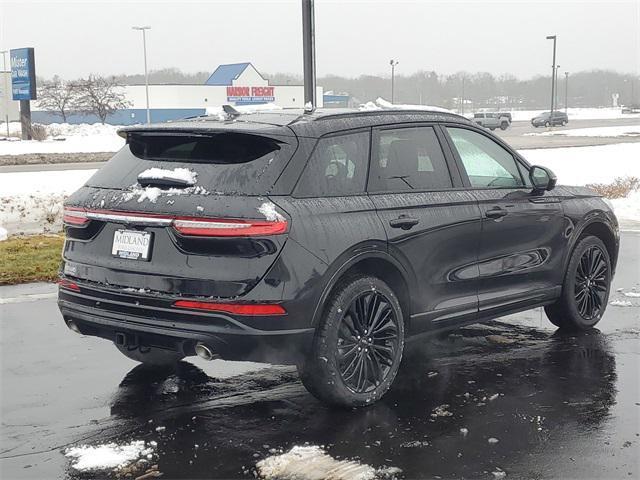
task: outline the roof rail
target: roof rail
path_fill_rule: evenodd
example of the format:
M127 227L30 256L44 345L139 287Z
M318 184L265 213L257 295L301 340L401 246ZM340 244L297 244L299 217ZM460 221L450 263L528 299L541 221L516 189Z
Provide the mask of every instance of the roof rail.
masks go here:
M242 114L230 105L226 104L222 106L223 111L228 115L233 118L237 117L241 115Z

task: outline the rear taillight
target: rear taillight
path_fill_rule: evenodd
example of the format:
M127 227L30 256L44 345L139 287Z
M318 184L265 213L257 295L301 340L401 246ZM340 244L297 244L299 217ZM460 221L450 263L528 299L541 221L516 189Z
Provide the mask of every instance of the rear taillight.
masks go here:
M86 210L81 208L65 207L63 211L63 222L68 225L77 227L86 225L89 221Z
M65 279L60 278L57 282L60 288L71 290L78 292L80 292L80 288L76 283L66 279Z
M284 219L272 221L233 219L205 218L195 217L176 217L159 214L84 209L73 207L65 207L63 218L65 224L76 227L83 226L91 220L151 226L171 226L179 233L184 236L221 237L243 237L273 235L286 233L288 229L288 222Z
M197 310L215 311L245 316L259 316L282 315L286 315L286 311L280 304L263 304L241 303L229 303L207 302L184 300L180 300L173 303L173 307Z
M287 221L253 221L237 220L215 219L188 219L178 218L173 220L172 225L175 230L181 234L187 236L231 237L259 236L281 234L287 231Z

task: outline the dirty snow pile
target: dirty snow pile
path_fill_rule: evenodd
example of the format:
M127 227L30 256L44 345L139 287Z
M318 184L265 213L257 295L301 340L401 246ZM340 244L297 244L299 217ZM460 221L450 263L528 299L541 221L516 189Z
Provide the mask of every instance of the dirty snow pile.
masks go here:
M561 136L584 137L640 137L640 121L639 125L617 126L597 127L574 129L551 130L539 133L528 133L524 136Z
M173 170L157 168L155 167L143 171L138 176L138 180L173 180L190 185L194 185L197 181L197 172L194 171L187 168L174 168Z
M374 103L370 101L364 104L360 105L359 110L364 111L376 111L393 109L406 110L422 110L449 113L453 113L452 111L441 107L424 105L398 104L394 104L378 96Z
M378 470L366 464L351 460L337 460L330 456L321 448L317 446L294 446L289 452L268 457L258 462L256 466L260 477L268 480L272 479L283 480L372 480L380 478L390 478L402 471L396 467L384 467Z
M148 444L141 440L135 440L128 444L120 445L115 443L111 443L95 446L80 446L68 448L64 453L66 457L72 459L71 465L73 469L83 472L110 470L116 468L122 468L134 462L141 460L147 461L153 458L155 442L149 442Z
M125 140L118 136L116 132L121 126L94 124L63 124L46 125L48 137L45 141L27 140L21 140L17 137L12 137L5 141L0 141L0 155L16 155L42 153L80 153L113 152L117 151L124 146ZM10 122L12 129L15 122Z

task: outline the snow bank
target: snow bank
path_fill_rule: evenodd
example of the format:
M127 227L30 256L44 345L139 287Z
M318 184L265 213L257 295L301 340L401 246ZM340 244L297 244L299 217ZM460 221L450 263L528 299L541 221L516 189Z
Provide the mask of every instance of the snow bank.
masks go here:
M597 146L575 147L526 150L519 150L520 154L524 156L530 163L550 167L558 177L558 184L573 185L584 185L590 183L611 183L616 177L634 176L640 178L640 143L623 143L617 144Z
M16 139L12 141L0 141L0 155L16 155L38 153L79 153L112 152L118 151L125 144L124 140L115 133L121 126L94 124L66 124L52 124L46 126L49 137L43 141L30 140L30 141ZM11 129L13 129L16 122L10 122ZM19 132L19 123L16 131Z
M528 136L562 136L585 137L617 137L640 136L640 121L639 125L619 126L599 127L575 129L568 129L540 132L542 133L530 133L524 135Z
M7 240L8 236L8 232L5 228L1 227L0 228L0 241L4 241Z
M621 219L640 221L640 191L633 191L625 198L615 199L609 200L612 204L617 217Z
M72 468L78 471L85 472L109 470L124 467L132 463L141 459L148 459L153 455L154 449L151 443L147 445L143 440L137 440L123 445L119 445L114 443L110 443L96 446L81 446L68 448L64 453L66 457L72 459Z
M392 109L407 110L420 110L441 112L448 113L453 113L452 111L441 107L424 105L398 104L394 104L380 97L374 102L370 102L360 105L359 109L362 111L375 111Z
M321 480L325 479L338 480L373 480L377 478L383 478L392 476L401 472L398 468L388 467L379 469L351 460L337 460L330 456L321 448L317 446L294 446L288 453L268 457L258 462L256 466L260 477L265 479L290 480Z

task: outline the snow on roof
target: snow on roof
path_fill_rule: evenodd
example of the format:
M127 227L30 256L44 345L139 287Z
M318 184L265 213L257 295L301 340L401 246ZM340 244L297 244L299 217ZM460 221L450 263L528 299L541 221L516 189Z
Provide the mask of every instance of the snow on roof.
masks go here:
M204 84L208 85L230 86L234 80L238 78L250 64L248 61L244 63L228 64L219 65Z

